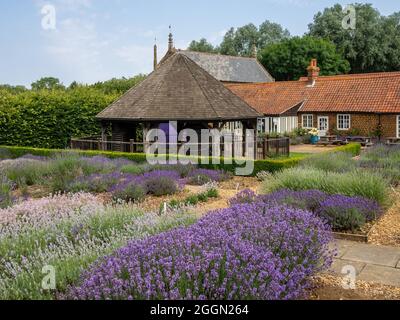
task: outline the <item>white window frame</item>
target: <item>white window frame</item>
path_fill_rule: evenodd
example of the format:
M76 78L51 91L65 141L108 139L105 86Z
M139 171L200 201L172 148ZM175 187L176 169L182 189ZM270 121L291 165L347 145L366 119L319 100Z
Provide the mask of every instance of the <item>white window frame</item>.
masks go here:
M337 117L337 130L344 131L352 130L351 129L351 114L338 114ZM346 117L350 118L349 119L348 124L349 122L348 126L349 124L348 128L340 128L340 123L339 119L341 116ZM344 121L343 122L344 124Z
M396 128L397 138L400 138L400 115L397 115L396 120L397 120L396 122L397 124Z
M313 128L314 120L314 115L312 114L303 114L302 117L302 127L305 129L311 129ZM306 123L304 121L305 117L311 117L311 126L307 126L303 125ZM308 118L307 121L309 120Z

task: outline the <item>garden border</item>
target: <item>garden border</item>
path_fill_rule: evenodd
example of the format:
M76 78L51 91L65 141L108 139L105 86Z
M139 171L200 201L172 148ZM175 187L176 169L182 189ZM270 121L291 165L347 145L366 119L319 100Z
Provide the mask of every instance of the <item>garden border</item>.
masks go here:
M0 148L9 152L12 158L17 158L29 154L37 156L51 156L63 153L73 153L85 156L103 156L111 158L125 158L132 161L140 163L147 161L146 154L117 152L97 151L87 151L67 149L53 149L10 146L0 146ZM260 171L274 172L293 167L306 158L314 156L316 154L302 154L287 158L274 158L263 160L254 160L254 167L253 176L257 175ZM226 171L234 172L235 169L240 166L236 164L224 164L224 157L218 158L209 157L209 164L199 164L199 167L211 169L222 169ZM349 145L337 147L326 152L347 152L355 156L359 155L361 151L361 145L358 143L350 143ZM193 157L186 156L178 158L188 160L193 159ZM219 164L213 164L213 160L218 160Z

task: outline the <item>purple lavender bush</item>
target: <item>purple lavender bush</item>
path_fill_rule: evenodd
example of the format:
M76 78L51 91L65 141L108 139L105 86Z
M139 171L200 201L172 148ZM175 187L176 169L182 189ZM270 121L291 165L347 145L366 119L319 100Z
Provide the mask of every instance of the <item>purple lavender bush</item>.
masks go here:
M68 186L67 191L72 192L78 192L82 191L99 193L106 192L114 185L129 175L123 175L118 172L114 172L109 174L98 173L92 174L88 176L84 176L80 177L74 181Z
M136 182L144 187L147 193L156 196L171 195L176 193L180 190L183 185L181 178L179 173L175 171L161 170L156 170L144 174L137 177Z
M321 206L321 202L325 200L328 196L327 194L321 191L317 190L293 191L287 189L283 189L276 192L270 194L258 196L258 200L267 203L274 203L288 205L310 211L315 212Z
M295 299L303 296L310 283L310 276L328 267L332 260L333 252L327 248L331 238L328 226L310 212L283 206L271 206L260 202L259 203L238 205L209 214L190 227L175 229L143 240L133 241L113 255L97 262L92 268L83 274L79 285L69 288L63 299L149 299L189 299L196 300L200 299L218 300L259 299L268 300Z
M140 196L129 199L134 201L142 199L142 191L145 195L148 194L158 196L176 194L184 185L183 179L181 179L179 174L175 171L159 170L154 171L148 172L138 176L132 175L124 175L125 178L117 184L111 187L109 190L113 195L114 199L119 199L124 200L131 197L132 194Z
M232 198L228 201L229 205L232 206L240 204L253 203L257 201L258 201L258 197L256 193L253 191L249 189L244 189L246 190L243 190L237 194Z
M214 170L198 168L191 171L188 175L188 183L192 185L203 185L212 181L219 182L225 181L231 178L231 174L222 170Z
M261 201L267 204L282 204L297 208L311 211L321 218L325 219L331 226L334 231L354 231L358 230L367 222L375 220L381 215L382 211L381 207L376 201L361 197L352 197L341 195L330 195L318 190L294 191L283 189L271 194L258 196L255 201Z
M319 208L316 210L316 214L320 217L326 219L335 231L345 231L349 230L354 231L358 230L366 223L377 219L381 215L382 211L378 203L372 200L360 197L350 197L339 195L333 195L328 197L321 203Z

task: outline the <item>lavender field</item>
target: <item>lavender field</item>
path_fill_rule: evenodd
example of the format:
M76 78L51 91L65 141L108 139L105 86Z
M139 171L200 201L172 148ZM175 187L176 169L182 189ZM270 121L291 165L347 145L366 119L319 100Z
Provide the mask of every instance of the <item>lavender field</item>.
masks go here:
M196 214L198 206L219 198L220 185L231 180L233 175L223 171L203 169L192 165L156 166L135 163L125 159L110 159L103 157L83 157L77 154L64 154L54 157L42 157L27 155L17 159L2 159L0 163L0 299L197 299L201 300L246 299L274 300L307 298L307 291L312 285L312 277L329 268L335 253L329 249L333 231L356 232L381 217L389 203L389 185L397 186L396 166L386 160L380 164L377 150L366 154L357 162L341 154L325 156L323 161L318 158L304 161L299 167L272 174L262 172L260 194L248 189L240 191L221 209L213 210L202 217ZM161 201L160 210L145 210L146 199L164 199L168 196L169 202ZM49 288L44 281L48 269L54 270L54 286ZM345 170L334 167L338 159L349 163ZM199 190L196 194L188 193L188 185ZM397 154L390 152L391 157L397 161ZM380 170L371 169L373 162ZM340 180L328 180L332 176Z

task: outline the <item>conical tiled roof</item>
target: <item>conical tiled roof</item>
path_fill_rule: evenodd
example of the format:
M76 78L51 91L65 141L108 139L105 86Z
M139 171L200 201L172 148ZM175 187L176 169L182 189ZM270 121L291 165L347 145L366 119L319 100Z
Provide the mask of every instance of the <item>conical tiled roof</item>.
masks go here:
M254 119L262 115L233 93L184 54L177 52L164 62L139 85L131 89L97 116L101 120L135 120L154 121L177 120L227 120Z

